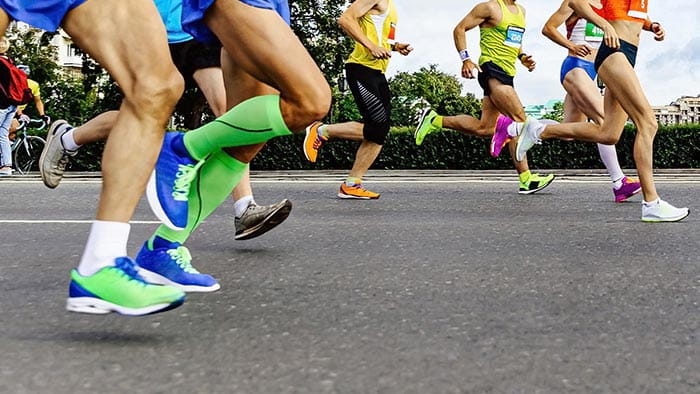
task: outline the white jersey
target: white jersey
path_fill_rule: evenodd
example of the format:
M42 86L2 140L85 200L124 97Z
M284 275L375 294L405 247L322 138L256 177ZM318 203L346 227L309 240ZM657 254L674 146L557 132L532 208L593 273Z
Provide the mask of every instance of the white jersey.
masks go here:
M567 25L567 38L576 45L587 45L597 50L601 45L603 41L604 33L602 30L592 23L583 18L578 18L575 23Z

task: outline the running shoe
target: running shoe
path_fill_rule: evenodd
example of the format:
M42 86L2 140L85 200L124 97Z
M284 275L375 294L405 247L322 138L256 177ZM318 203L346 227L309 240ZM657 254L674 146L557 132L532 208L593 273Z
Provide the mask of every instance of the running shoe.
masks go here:
M53 123L48 131L46 143L40 157L39 166L41 177L44 184L50 188L56 188L62 180L66 167L71 157L76 155L78 151L69 151L64 148L62 141L63 135L74 128L64 120L58 120Z
M342 199L361 199L363 200L378 199L381 195L367 190L360 184L353 184L352 186L348 186L344 181L341 185L337 196Z
M170 243L167 247L150 250L146 241L136 257L136 262L139 268L139 274L150 283L171 286L186 292L212 292L218 290L220 287L219 283L211 276L206 274L202 274L192 266L191 262L192 258L188 249L179 243Z
M14 170L11 168L6 168L8 169L4 169L0 170L0 176L11 176Z
M658 199L657 203L649 204L642 203L642 222L677 222L687 217L690 212L688 208L676 208L664 200Z
M427 107L422 113L419 119L418 125L414 133L416 145L421 145L426 136L435 131L439 129L431 123L432 121L438 114L431 109Z
M69 296L66 306L68 311L93 314L106 314L112 312L118 313L123 315L138 316L162 312L179 307L185 300L185 294L180 290L170 286L165 286L147 283L138 273L135 263L128 257L115 258L115 265L103 268L91 276L82 276L75 268L71 273L71 281L69 287Z
M613 187L613 191L615 199L615 202L620 203L625 201L631 197L641 192L642 190L640 182L638 180L631 178L625 176L622 180L622 187L618 188Z
M522 128L522 132L519 136L516 149L516 160L521 161L525 158L526 152L536 144L541 144L541 139L538 137L546 126L547 125L540 123L536 118L528 117Z
M172 230L179 231L186 227L188 215L188 197L191 184L196 177L198 169L203 165L204 160L198 162L185 153L178 154L174 148L174 143L180 144L185 133L179 132L167 132L156 164L147 186L147 199L152 210L161 222Z
M545 188L551 184L555 178L555 175L553 174L542 176L538 174L532 173L526 182L521 181L519 185L519 194L533 194Z
M329 138L322 136L319 132L319 127L324 124L318 121L313 123L313 124L306 128L306 133L304 141L303 150L307 160L313 163L317 160L318 151L323 144Z
M494 135L492 137L490 148L490 153L492 157L498 157L506 144L512 140L508 133L508 127L515 121L505 116L499 115Z
M292 205L291 201L285 199L276 204L265 206L260 206L252 202L240 217L236 217L234 222L235 226L235 240L245 240L257 237L269 231L283 222L289 215L292 209Z

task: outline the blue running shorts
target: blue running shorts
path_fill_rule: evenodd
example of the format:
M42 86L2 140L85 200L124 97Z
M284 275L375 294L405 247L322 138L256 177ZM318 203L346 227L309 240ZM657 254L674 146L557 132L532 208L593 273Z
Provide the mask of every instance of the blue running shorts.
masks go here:
M571 56L567 56L562 65L560 75L560 82L563 84L564 79L568 73L572 70L576 68L581 68L586 71L590 78L594 81L596 80L597 74L594 63L577 57Z
M12 19L23 22L41 29L52 32L56 31L67 13L88 0L0 0L0 6Z
M184 30L192 35L196 39L205 43L215 43L219 41L215 36L203 22L202 20L207 9L213 4L215 0L182 0L183 4L182 17L182 26ZM290 12L287 0L238 0L245 4L258 8L265 9L274 10L284 19L287 24L290 24Z

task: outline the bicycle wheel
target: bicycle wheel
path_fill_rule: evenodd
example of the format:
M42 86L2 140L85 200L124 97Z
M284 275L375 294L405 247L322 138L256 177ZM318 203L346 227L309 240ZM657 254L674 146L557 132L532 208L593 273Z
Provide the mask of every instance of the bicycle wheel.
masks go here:
M30 171L38 171L38 166L39 158L46 142L41 137L33 136L27 136L25 141L21 141L14 153L14 161L17 171L22 174L26 174Z

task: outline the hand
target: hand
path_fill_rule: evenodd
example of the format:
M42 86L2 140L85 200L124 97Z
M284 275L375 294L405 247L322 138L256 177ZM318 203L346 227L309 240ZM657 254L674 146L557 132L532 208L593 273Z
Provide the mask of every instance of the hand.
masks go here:
M592 53L592 48L589 46L585 44L581 45L575 45L573 49L572 50L576 55L581 57L585 57Z
M521 57L521 61L522 65L526 67L530 73L531 72L534 71L535 67L536 67L536 63L532 57L531 55L526 55Z
M41 118L47 126L48 125L51 123L51 119L48 115L44 114L45 115L41 115Z
M663 41L665 38L665 31L659 22L655 22L651 24L651 32L655 34L654 40L658 41Z
M472 59L468 59L463 62L461 74L463 78L469 79L473 79L477 77L476 71L481 72L481 68L470 60Z
M406 56L412 52L414 48L409 45L411 44L403 43L398 43L398 42L394 44L394 50L400 53L401 55Z
M24 114L20 114L19 117L19 121L25 123L29 123L30 119L30 117L28 115Z
M604 32L604 41L607 46L613 49L620 49L620 44L619 37L617 33L613 27L609 23L603 28Z
M373 44L369 49L373 57L377 58L378 59L389 59L391 56L391 51L386 49L386 48L378 46Z

